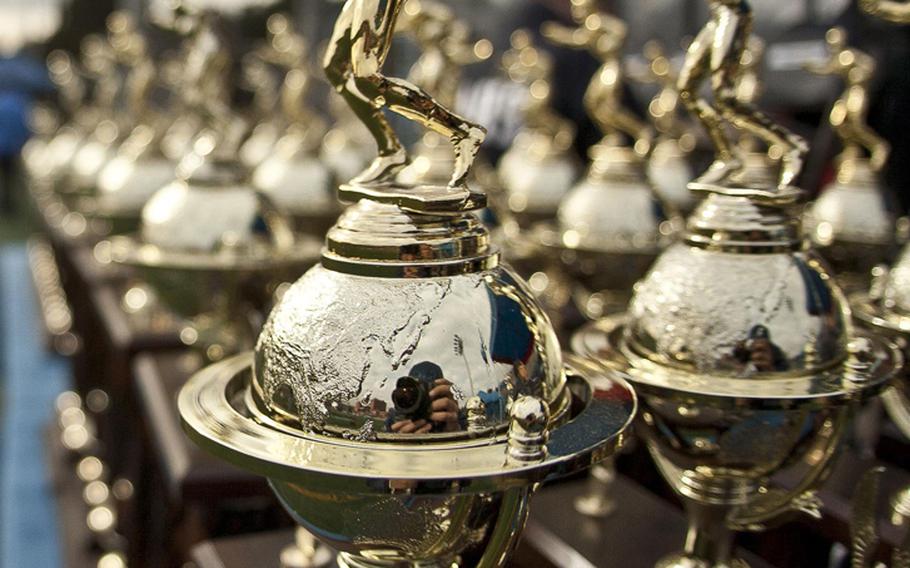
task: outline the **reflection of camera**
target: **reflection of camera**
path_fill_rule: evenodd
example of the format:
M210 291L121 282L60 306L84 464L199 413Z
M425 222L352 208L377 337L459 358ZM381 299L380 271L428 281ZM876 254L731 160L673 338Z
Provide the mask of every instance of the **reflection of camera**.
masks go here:
M398 378L395 388L392 393L392 400L399 418L412 420L429 419L431 404L428 384L409 376Z

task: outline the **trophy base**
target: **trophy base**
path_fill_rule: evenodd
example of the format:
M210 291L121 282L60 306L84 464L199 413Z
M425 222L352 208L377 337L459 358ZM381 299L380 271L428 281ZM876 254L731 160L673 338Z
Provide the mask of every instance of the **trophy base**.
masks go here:
M749 564L743 560L735 558L725 562L721 562L717 563L703 559L690 556L682 552L665 557L656 563L655 568L750 568Z
M338 196L342 201L351 202L367 199L397 206L404 210L419 213L447 215L456 214L483 209L486 205L486 194L470 190L466 187L451 187L440 185L417 184L413 185L397 183L359 184L344 184L340 186Z
M345 553L339 553L336 559L338 568L459 568L458 564L450 561L405 563L369 560L359 556L356 556Z

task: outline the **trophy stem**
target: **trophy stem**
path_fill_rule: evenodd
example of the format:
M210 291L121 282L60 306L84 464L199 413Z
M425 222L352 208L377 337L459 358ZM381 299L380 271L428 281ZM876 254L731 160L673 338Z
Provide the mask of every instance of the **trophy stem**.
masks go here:
M575 510L587 516L598 518L604 518L611 514L616 506L612 493L616 475L614 459L610 458L601 463L592 467L588 480L586 493L575 499Z
M891 508L891 521L893 525L900 526L906 525L910 516L910 486L907 486L895 493L890 502Z
M733 557L733 551L735 532L727 527L726 520L730 510L729 505L709 505L686 498L684 499L689 525L684 551L663 559L657 563L656 568L748 568L748 564L741 560Z

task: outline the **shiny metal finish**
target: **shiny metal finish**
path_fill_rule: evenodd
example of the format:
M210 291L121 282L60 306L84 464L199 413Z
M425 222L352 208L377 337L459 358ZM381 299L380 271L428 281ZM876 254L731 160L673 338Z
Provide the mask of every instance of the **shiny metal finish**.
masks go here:
M459 199L469 199L465 185L473 161L485 136L483 128L457 115L419 88L401 79L391 80L380 73L389 51L399 15L405 2L392 0L384 6L359 0L347 0L339 15L323 62L327 78L363 122L375 139L380 153L366 170L354 178L355 187L370 185L383 188L361 196L380 200L385 194L394 202L399 200L400 189L389 184L408 163L407 153L382 112L382 108L387 108L421 124L430 130L449 138L455 154L454 168L447 186L426 192L429 202L439 198L446 200L453 194ZM419 201L413 206L421 208Z
M419 565L429 561L448 562L474 544L484 555L476 566L501 566L520 531L529 495L527 484L574 471L614 451L635 408L633 392L618 379L601 383L612 396L592 398L587 382L579 380L575 371L568 371L575 390L587 406L581 414L561 426L550 426L545 456L536 461L506 463L506 435L453 442L426 440L422 443L383 443L362 437L350 439L328 437L279 424L258 412L250 389L252 356L245 354L212 366L193 377L181 392L178 403L186 432L205 448L237 464L270 477L277 494L307 530L355 559L357 567L381 560Z
M710 1L712 19L691 46L680 80L682 99L712 132L718 152L713 166L689 188L705 196L688 219L681 241L667 248L635 288L627 313L588 324L574 336L573 349L594 364L631 380L643 404L636 429L646 441L659 470L684 501L690 522L684 550L657 563L662 568L724 568L746 566L733 555L734 530L761 530L788 513L799 512L820 516L816 488L823 482L854 404L885 390L903 365L902 353L885 339L854 330L848 303L824 264L805 244L796 209L803 192L791 185L800 168L804 143L731 95L725 87L736 84L749 34L751 15L745 1ZM722 131L721 117L785 150L781 174L775 177L768 156L741 144L736 155ZM696 99L694 88L709 69L719 110ZM779 475L791 481L784 489L774 483Z

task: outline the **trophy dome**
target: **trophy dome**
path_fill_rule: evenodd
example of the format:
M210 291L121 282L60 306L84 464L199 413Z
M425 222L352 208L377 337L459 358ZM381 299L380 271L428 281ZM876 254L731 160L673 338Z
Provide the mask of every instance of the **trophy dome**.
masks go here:
M141 239L146 244L167 251L203 253L216 252L223 249L248 250L263 246L270 240L281 240L283 236L265 233L290 231L290 222L277 212L271 201L245 182L245 176L236 163L190 155L181 164L182 175L156 191L142 209L140 224ZM190 165L196 165L191 173L187 172ZM198 159L198 164L187 164Z
M652 359L666 364L686 367L697 372L744 376L766 373L809 371L825 367L842 359L846 354L848 310L826 269L815 255L805 252L778 252L750 255L705 250L680 243L670 247L660 256L647 276L639 283L629 309L630 323L627 336L631 347Z
M637 287L630 305L627 337L630 347L649 359L703 373L743 376L768 373L812 371L830 366L845 358L850 311L822 261L810 251L802 250L797 230L782 209L760 205L745 197L712 195L701 204L691 219L686 241L668 247ZM735 234L729 227L738 226Z
M533 395L548 403L551 420L562 420L569 401L558 342L549 321L519 277L499 264L478 221L471 215L449 217L409 214L395 206L362 201L345 213L328 236L323 265L314 267L289 288L271 314L256 345L253 394L270 418L309 431L355 439L404 439L404 435L440 438L476 436L478 431L493 433L507 429L512 402L522 395ZM390 272L379 278L369 275L402 269L397 278Z

